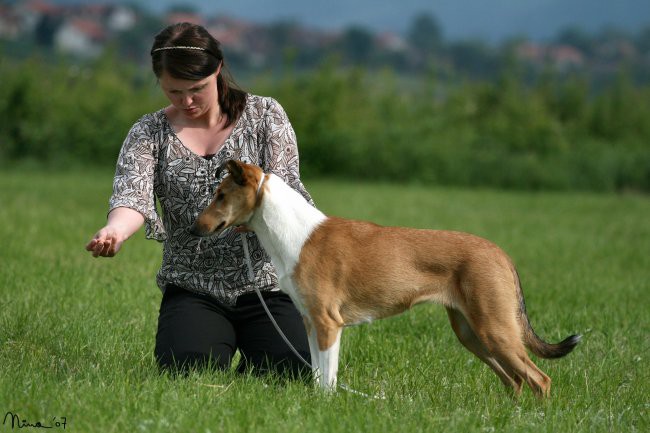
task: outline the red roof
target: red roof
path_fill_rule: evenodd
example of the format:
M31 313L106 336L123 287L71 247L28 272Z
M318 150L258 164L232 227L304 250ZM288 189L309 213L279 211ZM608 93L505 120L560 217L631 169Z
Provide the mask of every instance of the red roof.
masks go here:
M103 27L99 23L95 21L90 19L77 18L70 21L70 25L83 34L92 39L99 41L106 39L106 32Z

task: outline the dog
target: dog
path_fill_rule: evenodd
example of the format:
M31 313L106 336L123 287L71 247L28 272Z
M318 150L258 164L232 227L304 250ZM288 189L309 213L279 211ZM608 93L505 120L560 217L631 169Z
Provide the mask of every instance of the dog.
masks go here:
M200 237L216 235L230 226L243 226L253 230L271 258L279 279L280 289L289 295L302 316L307 332L315 379L322 388L332 391L336 390L339 350L342 328L399 314L418 304L436 302L445 306L453 330L462 344L494 371L503 383L518 396L525 381L537 396L547 397L550 393L551 379L532 362L526 348L541 358L558 358L567 355L580 341L580 335L572 335L557 344L549 344L536 335L528 319L518 275L511 259L492 242L468 233L380 226L373 223L325 216L275 174L265 174L260 167L232 160L224 164L229 173L215 191L212 201L199 215L189 231Z

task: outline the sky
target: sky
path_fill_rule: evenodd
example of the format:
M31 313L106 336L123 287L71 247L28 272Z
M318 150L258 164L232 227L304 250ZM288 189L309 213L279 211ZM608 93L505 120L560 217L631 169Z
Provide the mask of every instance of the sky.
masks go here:
M609 25L633 32L650 25L650 0L228 0L129 0L154 11L161 12L173 5L190 5L206 15L227 14L235 17L257 22L276 21L282 19L295 20L309 26L327 30L339 30L350 25L360 25L375 31L389 31L404 33L415 15L420 12L429 12L437 18L447 40L475 38L495 42L508 37L524 35L534 39L547 39L553 37L560 29L576 25L590 32L596 32ZM105 3L111 0L90 0L90 2ZM57 0L68 3L80 3L74 0Z

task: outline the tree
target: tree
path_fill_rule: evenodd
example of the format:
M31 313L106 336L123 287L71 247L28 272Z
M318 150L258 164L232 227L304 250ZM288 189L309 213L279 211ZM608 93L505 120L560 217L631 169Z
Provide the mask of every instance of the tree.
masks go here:
M650 24L641 30L635 41L638 50L641 54L650 54Z
M496 74L499 67L499 59L497 54L487 45L483 42L478 40L469 40L465 41L461 41L451 44L448 48L448 54L456 70L466 73L469 77L476 78L488 78L492 77Z
M561 30L555 40L557 43L571 46L577 49L586 55L591 55L593 52L594 41L592 37L583 30L581 28L572 26Z
M42 46L50 48L53 47L54 43L55 34L62 24L63 20L59 16L43 15L37 23L34 32L34 36L37 43Z
M347 61L354 64L368 64L370 61L374 52L375 47L373 34L366 29L358 26L352 26L345 30L341 38L340 43L344 58Z
M117 33L114 37L114 43L120 54L130 60L140 61L144 60L147 65L150 60L149 52L154 37L164 25L163 21L157 17L149 14L143 10L136 9L138 16L138 24L129 30Z
M443 42L442 31L437 19L429 13L423 12L418 14L414 17L409 29L407 39L411 46L417 53L420 57L423 63L425 64L440 51Z

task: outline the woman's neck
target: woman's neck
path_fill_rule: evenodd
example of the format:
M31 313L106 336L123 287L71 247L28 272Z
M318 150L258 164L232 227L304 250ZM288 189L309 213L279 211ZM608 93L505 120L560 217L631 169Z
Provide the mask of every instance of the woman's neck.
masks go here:
M211 129L215 128L222 129L227 120L227 115L222 111L220 106L218 105L202 115L195 118L190 118L186 116L175 107L171 105L166 108L165 112L168 118L174 127L186 128L192 128Z

